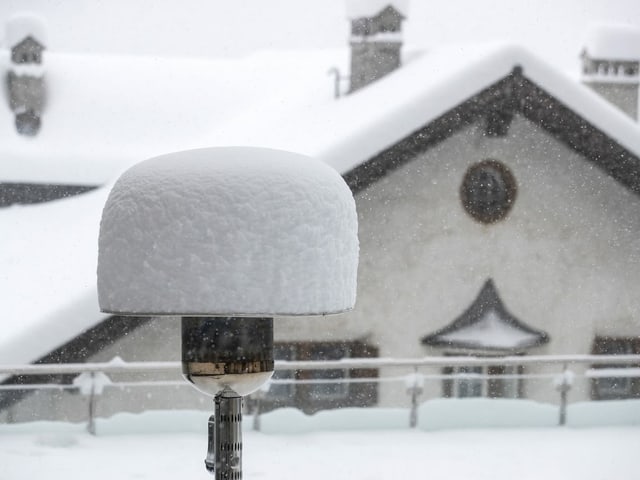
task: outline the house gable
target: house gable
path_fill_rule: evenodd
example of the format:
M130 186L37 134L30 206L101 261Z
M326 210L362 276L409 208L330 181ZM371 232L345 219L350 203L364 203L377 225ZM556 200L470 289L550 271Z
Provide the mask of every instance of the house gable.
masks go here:
M440 354L439 350L419 342L423 334L443 328L473 299L488 276L495 279L510 310L528 324L549 334L550 343L540 345L539 353L571 353L588 351L595 331L608 324L615 331L633 331L633 314L639 303L633 287L638 281L637 239L640 231L640 198L541 127L516 112L505 139L486 136L484 116L396 168L356 194L361 245L358 303L343 321L350 326L352 336L368 336L375 345L380 341L381 356ZM511 170L518 184L518 193L512 209L505 218L493 224L482 224L464 210L459 190L467 167L489 159L499 161Z
M521 67L515 67L510 74L403 138L344 174L345 179L354 192L364 189L384 176L390 171L409 161L466 126L480 120L484 120L487 136L504 136L514 114L519 113L589 160L636 194L640 194L640 159L618 143L525 76Z

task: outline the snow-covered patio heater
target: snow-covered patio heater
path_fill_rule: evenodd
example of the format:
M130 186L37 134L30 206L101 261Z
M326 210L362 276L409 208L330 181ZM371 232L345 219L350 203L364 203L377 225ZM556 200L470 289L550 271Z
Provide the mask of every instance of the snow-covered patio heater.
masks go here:
M215 412L209 421L209 450L204 465L219 479L241 479L241 440L242 397L259 389L273 373L273 317L334 314L351 309L355 303L358 254L357 220L353 196L340 175L323 163L301 155L269 149L230 147L177 152L141 162L124 173L115 183L103 211L99 235L98 292L101 311L120 315L173 317L182 321L182 364L184 377L201 391L214 398Z

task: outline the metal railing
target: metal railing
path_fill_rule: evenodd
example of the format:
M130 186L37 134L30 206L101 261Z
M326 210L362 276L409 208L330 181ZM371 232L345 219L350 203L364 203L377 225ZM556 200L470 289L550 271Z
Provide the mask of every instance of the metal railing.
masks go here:
M588 379L617 378L640 378L640 355L540 355L535 356L478 357L455 356L412 358L346 358L338 360L319 360L297 361L275 360L275 371L335 370L371 369L403 369L411 372L400 376L326 379L271 379L270 385L293 385L315 384L404 382L410 400L409 425L414 428L417 424L419 399L423 392L423 382L428 380L544 379L552 379L560 396L558 419L559 426L566 423L567 396L576 375L571 366L589 365L581 376ZM117 387L146 388L168 386L188 386L187 381L177 380L155 379L132 381L111 381L110 374L130 373L134 374L165 373L181 374L181 362L125 362L119 359L110 362L92 363L52 364L0 365L0 378L36 375L76 375L71 383L24 383L0 384L0 391L53 390L75 390L88 397L88 431L95 434L96 401L106 388ZM419 370L425 368L532 366L530 365L559 367L556 371L549 373L513 373L509 374L453 373L424 373ZM254 418L254 425L259 425L259 418Z

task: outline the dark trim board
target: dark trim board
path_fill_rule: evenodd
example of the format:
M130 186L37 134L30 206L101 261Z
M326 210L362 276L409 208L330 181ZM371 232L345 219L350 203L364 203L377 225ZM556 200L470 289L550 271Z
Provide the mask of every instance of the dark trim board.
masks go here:
M38 364L65 363L85 363L87 359L96 354L122 337L149 323L153 317L132 317L110 316L95 326L85 331L65 344L43 356L33 363ZM59 384L70 384L77 374L62 374L58 375L19 375L13 376L1 382L2 385L40 384L46 383ZM0 411L5 409L20 401L33 392L33 390L8 390L0 392Z
M84 185L46 184L32 183L9 183L5 182L0 184L0 207L5 207L16 204L36 204L68 197L94 190L98 186Z
M365 189L392 171L469 125L481 119L485 119L485 133L489 136L504 136L514 113L519 113L548 132L554 137L593 163L634 193L640 194L640 159L547 92L525 77L521 68L516 66L510 74L384 150L345 174L344 178L354 193Z

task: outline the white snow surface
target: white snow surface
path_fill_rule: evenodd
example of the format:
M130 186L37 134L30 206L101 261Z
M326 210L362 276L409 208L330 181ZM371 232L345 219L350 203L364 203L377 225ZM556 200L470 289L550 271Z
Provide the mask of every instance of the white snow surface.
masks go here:
M585 44L585 49L590 58L602 59L640 61L640 28L628 25L616 25L605 24L592 27L588 34Z
M304 52L264 52L233 60L211 60L142 56L75 55L49 52L46 57L47 108L42 117L42 127L36 137L26 137L16 132L13 113L8 109L0 113L0 130L3 140L0 145L0 155L7 160L0 163L0 181L15 182L103 185L114 180L127 168L145 159L175 151L221 145L234 145L216 133L220 128L232 125L239 129L255 120L260 122L260 130L276 130L277 126L269 120L276 113L291 112L303 121L305 108L316 102L332 102L332 84L326 70L334 64L344 69L347 59L346 50ZM0 71L11 68L7 51L0 52Z
M278 425L280 430L258 432L250 430L251 417L245 416L243 438L243 474L245 478L312 480L338 479L365 480L388 478L428 478L436 480L460 480L470 478L490 480L575 480L634 479L637 473L637 453L640 443L639 426L584 428L468 428L453 430L426 431L420 428L412 430L397 421L401 416L407 421L407 410L348 409L325 412L310 417L292 410L276 411L262 416L265 426ZM90 476L93 480L130 479L174 480L178 478L210 479L203 464L206 447L206 422L210 412L146 412L140 415L122 414L96 421L97 436L88 435L83 424L39 423L16 425L0 425L0 475L3 480L19 480L42 477L43 471L50 480L83 480ZM320 428L287 432L288 427L303 422L311 423ZM448 402L472 405L473 401ZM359 423L362 427L350 430L345 425L353 427Z
M197 314L314 315L341 312L352 308L355 302L358 255L357 220L354 199L348 186L337 172L322 162L294 153L258 148L229 147L194 150L170 154L144 161L125 172L115 184L104 208L100 230L98 268L98 292L101 309L108 312L142 314Z
M29 36L35 39L43 46L47 46L47 28L45 20L39 16L32 14L23 13L13 15L8 19L5 30L5 37L6 45L13 47Z
M12 63L9 68L11 72L12 72L18 76L42 77L45 72L45 68L43 64L36 64L32 63L26 64L14 64Z
M346 8L347 18L352 19L364 17L372 17L380 12L388 6L392 6L404 16L407 17L409 12L409 0L346 0Z
M459 342L469 345L477 345L478 347L516 349L520 347L529 346L538 339L535 334L529 333L508 324L501 320L494 310L490 310L480 320L473 324L455 331L441 335L442 339L456 343Z
M0 241L0 281L4 320L0 337L0 363L28 363L68 341L71 337L96 324L107 316L99 312L95 279L100 212L108 194L107 187L73 198L56 201L36 206L17 206L0 209L0 222L2 234Z

